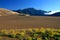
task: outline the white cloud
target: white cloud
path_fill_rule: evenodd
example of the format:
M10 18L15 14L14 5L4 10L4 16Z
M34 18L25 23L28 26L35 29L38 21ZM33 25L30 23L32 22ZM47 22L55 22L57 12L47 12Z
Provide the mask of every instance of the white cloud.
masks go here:
M60 10L54 10L56 11L52 11L48 13L44 13L45 15L49 15L53 14L57 12L60 12Z

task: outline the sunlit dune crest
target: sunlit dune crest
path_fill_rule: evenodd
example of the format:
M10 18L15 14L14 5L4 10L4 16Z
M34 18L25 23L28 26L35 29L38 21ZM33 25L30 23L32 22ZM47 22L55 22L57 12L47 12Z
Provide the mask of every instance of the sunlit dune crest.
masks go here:
M14 15L18 15L20 13L14 12L12 11L4 8L0 8L0 16L5 16Z

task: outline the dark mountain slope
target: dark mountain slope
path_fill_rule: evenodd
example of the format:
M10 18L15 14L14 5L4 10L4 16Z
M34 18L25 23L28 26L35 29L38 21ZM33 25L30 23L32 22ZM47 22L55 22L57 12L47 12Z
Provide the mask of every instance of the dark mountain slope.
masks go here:
M49 11L39 10L32 8L25 8L27 9L24 9L20 10L22 9L16 10L14 10L12 11L20 13L24 14L28 14L32 16L60 16L60 12L53 13L52 15L47 15L43 13L50 13L52 11Z
M52 16L60 16L60 12L58 12L51 15Z
M19 10L21 9L17 10L12 10L19 13L28 14L35 16L43 16L45 12L46 13L48 11L41 10L37 10L33 8L25 8L27 9Z

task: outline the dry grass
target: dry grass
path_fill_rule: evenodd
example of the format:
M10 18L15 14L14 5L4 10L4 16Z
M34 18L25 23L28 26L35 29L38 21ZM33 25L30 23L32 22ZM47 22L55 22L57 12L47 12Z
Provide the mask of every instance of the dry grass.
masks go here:
M24 16L2 16L4 17L0 17L0 29L14 29L27 28L34 28L38 27L36 28L45 27L56 28L60 28L60 17L54 17L42 16L28 16L30 17Z

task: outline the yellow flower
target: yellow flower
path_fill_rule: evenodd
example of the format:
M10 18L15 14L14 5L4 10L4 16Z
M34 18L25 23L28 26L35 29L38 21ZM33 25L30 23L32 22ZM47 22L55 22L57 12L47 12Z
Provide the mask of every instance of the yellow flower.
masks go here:
M26 30L30 31L28 32L32 32L34 31L30 28Z
M29 35L28 40L32 40L32 36L31 38Z
M60 33L60 29L58 29L59 34Z
M10 29L9 32L11 34L16 34L15 30L14 29Z
M24 32L20 32L20 33L23 37L25 34Z
M37 38L37 40L42 40L42 38Z
M10 33L5 29L0 31L3 33L6 34Z
M36 32L39 32L39 29L37 28L32 29Z
M51 31L51 29L50 28L46 28L47 31Z
M40 32L44 32L43 33L47 30L45 28L41 28L40 31Z

